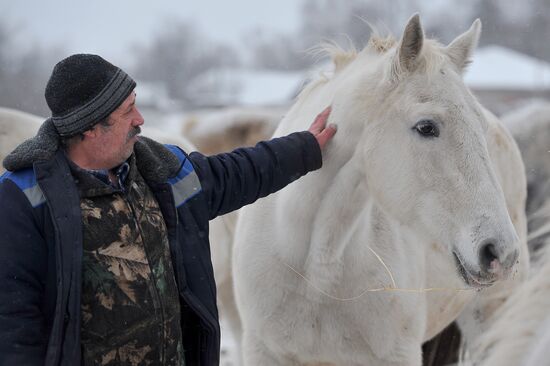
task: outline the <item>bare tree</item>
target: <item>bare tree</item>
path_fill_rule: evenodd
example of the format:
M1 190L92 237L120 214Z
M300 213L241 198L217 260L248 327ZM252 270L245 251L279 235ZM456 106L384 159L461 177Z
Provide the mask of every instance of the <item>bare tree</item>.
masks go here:
M6 77L9 73L9 70L7 70L7 54L9 51L8 46L9 38L8 31L6 27L3 23L0 23L0 84L5 87L0 88L0 105L5 98L6 90Z
M229 47L212 42L197 32L192 23L173 20L165 22L163 28L149 45L136 47L137 62L135 66L135 74L140 80L161 82L166 85L171 96L185 103L191 103L193 91L186 87L194 78L209 70L220 67L237 65L239 61L235 51Z
M311 65L315 59L304 57L305 51L326 41L332 41L345 46L349 43L361 49L369 39L371 30L369 24L376 26L383 32L387 31L400 32L408 17L418 10L418 0L410 0L406 2L383 2L372 0L351 0L344 2L338 2L327 0L306 0L303 4L301 12L302 24L298 31L294 34L276 36L254 43L254 60L256 65L261 67L283 69L302 69Z
M256 66L279 69L304 69L313 63L313 59L304 57L304 51L326 40L331 40L344 45L349 42L359 48L364 46L370 35L370 29L368 23L374 26L382 33L390 32L399 36L408 17L419 11L423 17L426 32L430 38L436 37L444 43L451 41L454 36L467 28L475 18L481 18L483 22L481 45L498 44L545 59L550 60L550 49L547 45L547 36L550 32L550 0L526 0L520 4L524 11L518 13L513 10L511 3L495 0L475 0L467 2L460 2L452 0L434 2L429 0L388 1L384 2L373 0L349 0L345 2L339 2L327 0L304 0L301 14L302 24L298 31L292 34L279 35L257 39L252 44L254 62Z
M524 51L540 58L550 61L550 47L548 47L548 37L550 34L550 0L534 0L531 10L531 15L529 20L527 23L527 28L520 32L524 37L524 42L521 41Z
M11 27L5 23L0 23L0 86L0 106L12 108L45 116L49 113L44 97L44 90L46 83L56 61L60 60L64 53L61 47L44 49L34 44L26 50L19 50L12 42L19 34L17 28Z
M16 63L13 68L10 76L12 88L9 92L9 96L12 100L11 106L18 109L28 112L43 116L47 116L50 112L45 101L44 94L45 87L54 66L61 58L65 57L65 53L62 49L57 47L45 49L36 45L15 59Z
M263 68L277 70L301 70L308 67L312 63L312 59L305 48L302 41L297 39L295 35L287 34L279 34L267 37L260 32L256 32L248 35L245 41L247 43L252 54L253 62L253 66Z

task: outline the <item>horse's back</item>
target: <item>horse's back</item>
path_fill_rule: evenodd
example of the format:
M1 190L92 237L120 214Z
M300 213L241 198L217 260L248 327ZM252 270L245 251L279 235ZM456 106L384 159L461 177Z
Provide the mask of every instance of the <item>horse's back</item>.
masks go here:
M540 251L550 239L550 153L550 103L540 102L526 106L503 117L503 121L512 133L521 151L525 167L528 189L526 208L529 225L529 249L535 260L540 256Z
M0 162L23 141L35 135L43 120L43 119L35 115L8 108L0 107ZM0 174L4 170L2 166L0 166Z
M194 146L188 139L181 135L177 134L170 134L170 133L157 128L156 127L142 126L142 135L164 144L176 145L188 153L197 150Z
M489 130L488 145L490 156L506 200L507 207L512 221L518 234L520 241L525 242L527 230L526 223L525 204L527 192L527 184L525 174L525 169L520 150L514 138L505 124L489 111L484 110L485 114L490 126ZM522 249L526 248L522 245Z

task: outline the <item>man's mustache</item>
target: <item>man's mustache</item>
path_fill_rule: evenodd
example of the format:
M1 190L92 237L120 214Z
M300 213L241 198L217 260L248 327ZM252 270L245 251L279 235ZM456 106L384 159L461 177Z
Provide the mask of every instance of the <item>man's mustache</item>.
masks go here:
M135 136L141 133L141 129L138 125L137 127L133 127L132 130L129 131L127 139L129 140Z

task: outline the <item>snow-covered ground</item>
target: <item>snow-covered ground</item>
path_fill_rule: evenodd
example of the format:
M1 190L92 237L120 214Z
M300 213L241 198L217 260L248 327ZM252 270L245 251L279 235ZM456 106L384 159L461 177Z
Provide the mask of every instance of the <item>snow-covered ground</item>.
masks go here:
M240 366L238 362L238 355L237 357L239 351L236 344L235 339L227 323L223 318L220 321L222 335L221 340L221 347L220 366Z

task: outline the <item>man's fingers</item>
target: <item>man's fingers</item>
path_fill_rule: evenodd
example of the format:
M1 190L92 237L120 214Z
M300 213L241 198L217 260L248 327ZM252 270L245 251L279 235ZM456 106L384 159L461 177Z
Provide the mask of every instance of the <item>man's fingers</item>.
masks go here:
M337 127L335 124L331 124L328 126L319 133L316 137L321 149L325 148L324 147L330 139L334 136L337 131Z
M317 115L314 121L310 127L308 131L312 133L315 137L320 145L321 149L323 149L327 142L333 137L337 130L336 125L332 124L326 127L325 127L329 116L331 112L331 106L327 106L321 113Z
M314 133L312 134L317 134L321 132L324 128L326 124L326 122L331 111L331 106L326 107L320 114L318 114L310 128L310 132Z

